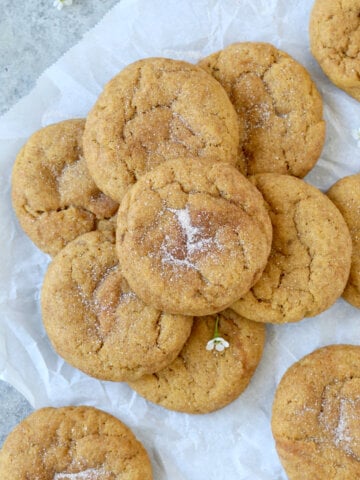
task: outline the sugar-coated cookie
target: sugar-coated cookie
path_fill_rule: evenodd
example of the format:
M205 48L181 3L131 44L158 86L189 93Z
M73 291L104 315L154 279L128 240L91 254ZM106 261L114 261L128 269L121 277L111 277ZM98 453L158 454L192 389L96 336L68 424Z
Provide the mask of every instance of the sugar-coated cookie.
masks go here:
M289 55L270 44L255 42L245 42L233 44L201 60L199 65L216 78L224 87L237 111L240 123L244 125L244 136L240 141L238 160L239 169L246 175L268 172L287 174L303 177L311 170L319 157L325 140L325 125L322 114L322 101L317 88L306 69Z
M182 157L188 158L207 157L211 156L219 160L235 164L239 140L239 126L235 110L221 85L199 67L186 62L163 58L147 58L131 64L124 69L107 84L87 118L84 139L84 150L89 169L99 188L117 201L121 200L127 188L148 171L167 160Z
M357 100L360 101L360 0L316 0L311 13L309 29L310 37L311 50L323 71L336 86L342 89Z
M206 349L207 343L213 336L216 316L207 316L195 318L191 335L179 355L171 365L155 374L145 376L135 382L131 382L130 386L148 400L171 410L189 413L207 413L222 408L237 398L248 385L261 358L265 339L265 325L242 318L229 309L218 314L219 320L219 334L230 346L222 351Z
M275 323L296 322L305 317L315 316L328 308L341 296L349 276L352 249L350 233L342 215L330 200L319 190L302 180L288 175L270 174L258 174L251 179L262 194L268 206L273 228L273 243L268 263L262 276L249 292L231 306L241 315L252 320Z
M327 193L328 196L341 212L348 226L352 240L352 259L349 279L346 287L343 293L343 297L355 307L360 308L360 174L355 174L341 179L333 185Z
M14 209L20 223L25 232L38 247L45 252L54 255L70 241L82 234L96 229L105 227L106 222L117 212L118 204L102 193L91 178L84 159L82 149L82 137L85 123L85 119L72 119L45 127L33 134L20 151L14 164L12 178L12 200Z
M141 178L125 195L118 213L117 234L117 252L120 260L122 271L130 286L144 302L166 312L188 315L207 315L223 310L248 290L260 276L266 264L270 249L272 233L270 220L260 193L234 166L206 159L179 159L165 162Z
M301 359L289 368L281 380L276 392L272 415L272 429L278 453L289 480L354 480L360 478L360 346L348 345L331 345L317 350Z
M119 420L106 412L90 407L82 406L72 407L68 406L59 408L44 408L37 410L16 426L7 438L0 452L0 476L2 480L149 480L153 478L151 465L147 452L128 427Z
M112 233L96 231L82 235L66 246L52 261L45 276L41 298L43 322L50 339L56 351L70 364L96 378L115 381L134 380L145 374L153 373L165 367L175 359L190 334L192 323L192 317L176 316L162 312L144 304L131 289L121 273L115 250L114 239Z

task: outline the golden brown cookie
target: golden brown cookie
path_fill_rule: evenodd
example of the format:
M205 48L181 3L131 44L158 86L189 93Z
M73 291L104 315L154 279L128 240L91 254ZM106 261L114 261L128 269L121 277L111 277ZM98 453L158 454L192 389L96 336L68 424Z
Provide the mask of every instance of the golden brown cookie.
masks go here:
M19 424L15 428L8 436L0 452L0 476L2 480L148 480L153 478L151 465L147 452L128 427L119 420L106 412L90 407L83 406L69 407L56 408L43 408L34 412Z
M132 288L143 301L167 312L188 315L206 315L221 311L246 292L260 276L266 264L271 244L271 223L260 193L234 166L206 159L180 159L166 162L144 176L128 191L119 208L117 234L117 250L124 276Z
M148 400L171 410L189 413L207 413L222 408L237 398L247 386L261 358L265 339L265 330L264 325L241 318L234 312L228 309L218 314L219 320L219 334L230 346L223 351L207 350L207 344L214 334L215 316L207 316L194 319L193 329L187 342L175 361L166 368L155 374L146 376L129 384L135 391Z
M352 240L352 256L350 274L347 285L343 293L343 297L355 307L360 308L360 174L345 177L334 184L327 193L328 196L331 200L341 212L348 226Z
M306 356L289 368L283 377L277 389L273 406L272 421L272 429L276 444L276 448L289 480L354 480L360 478L360 346L346 345L332 345L321 348Z
M175 316L162 312L144 304L135 294L121 274L116 254L113 235L107 232L90 232L79 237L69 244L54 258L47 271L42 290L42 313L44 325L55 350L70 364L94 377L106 380L120 381L136 379L143 375L155 372L166 366L174 360L190 334L192 323L192 317Z
M186 62L162 58L148 58L136 62L128 66L108 83L87 118L84 139L84 150L89 169L99 188L117 201L121 200L127 188L146 172L167 160L182 157L186 158L211 157L235 164L239 138L239 127L235 110L221 85L200 68Z
M114 215L118 207L117 203L104 195L97 187L89 175L82 151L82 137L85 123L84 119L72 119L45 127L33 134L18 154L14 165L12 177L12 200L14 209L20 223L25 232L38 247L45 252L54 255L70 241L82 234L96 229L99 222L105 224L106 220Z
M311 49L312 53L318 62L323 71L334 84L358 100L360 100L360 0L316 0L311 13L309 29Z
M275 174L258 174L251 179L263 195L268 207L273 227L273 242L268 264L261 278L246 295L231 306L235 311L247 318L258 321L276 323L296 322L305 317L315 316L330 307L342 293L348 279L351 260L351 240L349 231L341 214L331 201L320 191L301 180L291 176Z
M325 138L325 125L322 115L322 100L316 87L306 69L286 53L267 43L244 42L233 44L220 51L209 56L200 61L199 65L216 78L224 87L237 111L240 122L245 124L244 135L240 142L238 157L238 166L241 172L247 175L268 172L287 174L303 177L311 170L320 155Z

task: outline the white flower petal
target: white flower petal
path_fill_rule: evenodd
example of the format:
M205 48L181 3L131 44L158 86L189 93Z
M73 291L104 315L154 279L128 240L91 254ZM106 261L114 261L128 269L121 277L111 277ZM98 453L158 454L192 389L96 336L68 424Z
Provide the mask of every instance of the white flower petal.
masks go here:
M215 337L208 341L208 342L206 346L206 350L212 350L215 348L217 351L222 352L224 349L229 347L230 346L228 341L221 337Z
M216 340L217 343L221 343L225 348L228 348L229 347L229 343L223 338L221 337L217 337Z
M214 349L215 345L214 339L213 339L209 341L208 342L206 346L206 350L208 350L209 351Z

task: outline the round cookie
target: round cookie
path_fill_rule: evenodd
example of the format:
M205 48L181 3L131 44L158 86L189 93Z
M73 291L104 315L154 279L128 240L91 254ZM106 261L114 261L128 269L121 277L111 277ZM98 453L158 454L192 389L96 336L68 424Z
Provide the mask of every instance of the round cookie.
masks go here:
M311 50L323 71L335 85L346 92L360 102L360 0L316 0L311 13L309 29Z
M127 192L119 208L117 228L117 251L124 275L131 287L144 302L169 313L201 316L221 311L246 292L260 276L266 264L270 249L272 233L270 220L260 193L234 166L206 159L180 159L166 162L144 176Z
M199 65L216 78L224 87L238 114L239 121L245 124L244 135L239 144L238 165L240 171L246 175L269 172L293 175L299 177L305 176L313 167L321 153L325 138L325 123L322 116L322 100L316 87L306 69L286 53L267 43L244 42L234 44L201 60Z
M121 201L126 189L145 173L166 160L182 157L188 158L211 157L235 164L239 140L239 126L235 110L221 85L199 67L186 62L162 58L148 58L136 62L126 67L108 83L87 118L84 139L84 150L89 169L97 185L106 193L117 201Z
M72 119L48 126L39 130L31 136L19 153L14 164L12 176L12 197L13 207L20 223L25 232L39 248L50 255L54 255L64 247L67 243L83 233L96 229L99 222L104 225L107 219L113 216L117 210L118 204L102 193L96 186L89 174L82 152L82 137L85 123L85 119Z
M210 351L206 349L207 343L214 335L215 316L207 316L195 318L191 334L187 342L177 358L171 365L153 375L147 375L136 381L129 384L135 391L148 400L171 410L195 414L212 412L225 406L237 398L246 388L261 358L265 339L265 326L259 323L249 321L239 316L234 312L228 309L218 314L220 335L229 343L229 347L223 351L219 352L215 350Z
M344 345L333 345L321 348L306 356L290 367L283 377L277 389L273 406L272 419L272 430L279 456L289 480L312 480L316 479L353 480L360 478L360 346Z
M155 372L165 367L175 359L190 334L192 323L192 317L175 316L162 312L144 304L129 287L121 273L116 255L113 235L108 232L90 232L79 237L65 247L53 260L49 267L44 280L41 299L43 322L49 337L55 349L67 362L91 376L101 379L114 381L135 380L143 375Z
M341 212L348 226L352 240L352 256L350 274L346 287L343 293L344 298L355 307L360 308L360 174L356 174L341 179L331 187L327 194L330 199Z
M8 436L0 452L0 476L2 480L106 480L149 480L153 478L151 465L147 452L131 431L119 420L106 412L90 407L83 406L69 407L56 408L43 408L34 412L19 424L15 428Z
M330 307L343 292L349 275L352 248L350 234L342 215L330 200L316 188L295 177L270 173L256 175L251 179L263 195L268 207L273 227L273 243L268 263L261 278L246 295L230 306L241 315L252 320L274 323L296 322L305 317L315 316Z

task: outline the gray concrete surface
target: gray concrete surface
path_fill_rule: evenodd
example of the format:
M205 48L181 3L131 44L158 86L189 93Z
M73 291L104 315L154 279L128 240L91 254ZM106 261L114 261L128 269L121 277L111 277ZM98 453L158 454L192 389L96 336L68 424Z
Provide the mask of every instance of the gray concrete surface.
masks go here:
M5 439L10 432L16 425L33 411L31 406L21 394L6 382L0 381L0 447L1 447Z
M0 115L12 106L20 98L29 92L42 72L81 39L82 35L96 24L111 7L116 4L119 0L73 0L73 5L64 8L60 11L53 6L53 0L0 0L0 94Z
M81 39L84 33L91 29L118 0L73 0L73 5L58 11L53 5L53 0L0 0L0 115L4 113L22 97L31 91L41 73ZM7 383L0 381L0 447L11 429L31 412L32 408L22 395Z

